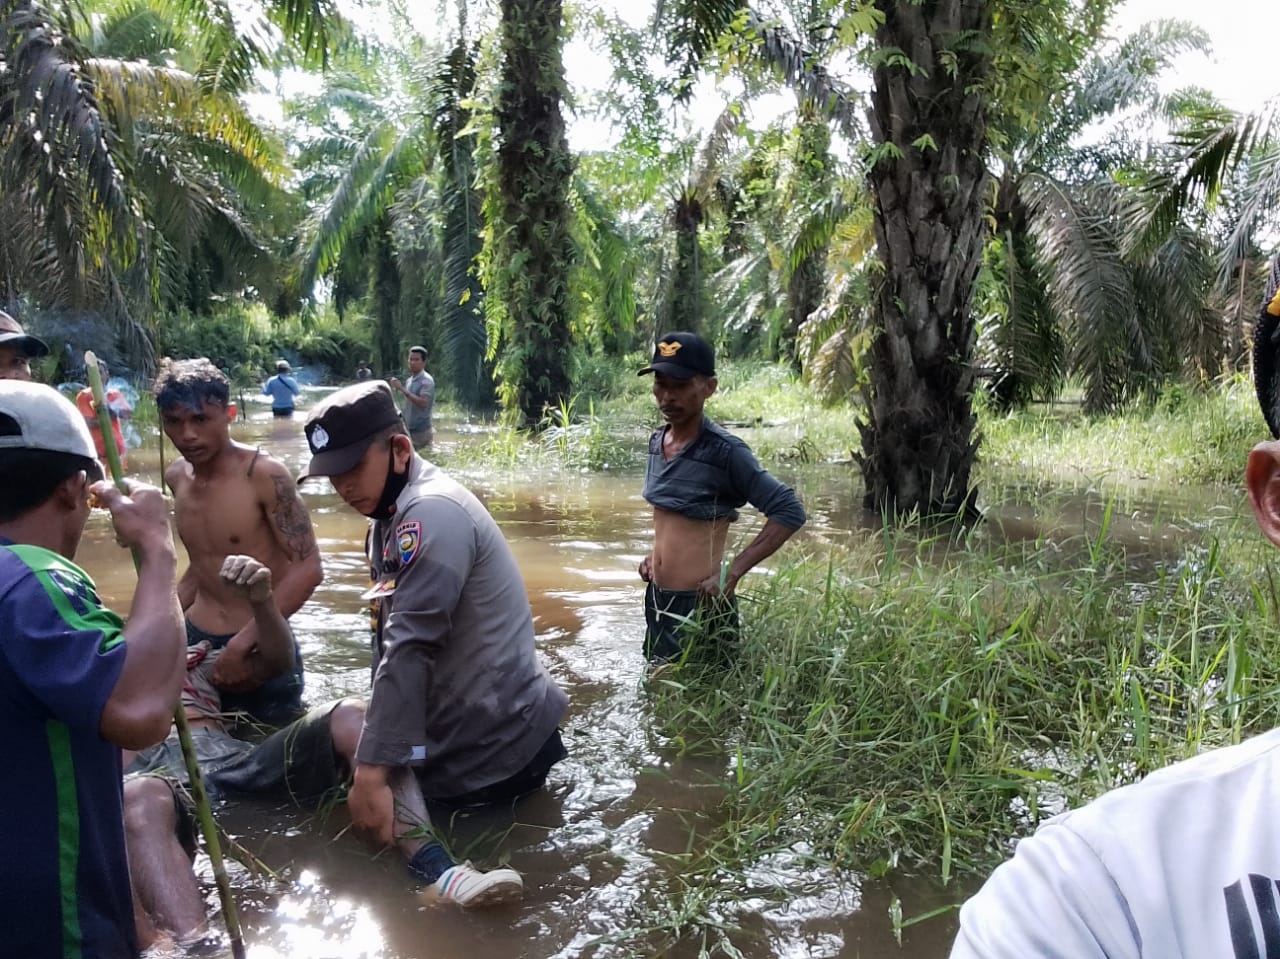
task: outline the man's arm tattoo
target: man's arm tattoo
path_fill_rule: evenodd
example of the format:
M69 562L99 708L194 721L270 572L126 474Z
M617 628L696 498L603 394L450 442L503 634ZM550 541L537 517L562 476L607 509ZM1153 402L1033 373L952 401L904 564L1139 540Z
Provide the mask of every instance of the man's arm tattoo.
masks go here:
M316 548L316 541L307 511L297 491L296 485L287 477L275 476L273 480L275 491L275 507L273 518L288 549L295 559L301 559L310 555Z

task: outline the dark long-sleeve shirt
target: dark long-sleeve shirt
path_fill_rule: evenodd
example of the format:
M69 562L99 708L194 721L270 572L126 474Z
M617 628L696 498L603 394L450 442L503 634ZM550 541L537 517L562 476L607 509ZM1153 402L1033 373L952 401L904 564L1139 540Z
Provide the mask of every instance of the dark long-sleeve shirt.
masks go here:
M777 480L761 466L745 442L704 416L700 436L670 460L663 457L663 438L666 426L651 435L643 497L652 505L696 520L737 519L739 507L748 502L767 517L794 531L806 522L805 510L793 489Z

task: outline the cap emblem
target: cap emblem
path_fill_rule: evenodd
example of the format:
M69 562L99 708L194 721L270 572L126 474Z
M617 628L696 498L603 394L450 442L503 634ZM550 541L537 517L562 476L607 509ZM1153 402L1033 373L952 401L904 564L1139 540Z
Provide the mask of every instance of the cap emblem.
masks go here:
M669 358L675 356L684 344L678 341L662 341L657 344L658 351L662 357Z
M329 435L322 426L317 425L312 432L311 437L311 444L314 450L318 451L324 449L328 444L330 439Z

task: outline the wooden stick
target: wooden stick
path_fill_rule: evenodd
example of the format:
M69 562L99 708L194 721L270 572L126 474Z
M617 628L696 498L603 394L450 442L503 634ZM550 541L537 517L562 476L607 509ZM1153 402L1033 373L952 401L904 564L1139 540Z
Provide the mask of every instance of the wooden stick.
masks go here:
M162 420L158 420L157 426L159 449L159 461L160 481L159 485L162 491L169 492L168 486L166 481L165 444L165 436Z
M217 829L183 708L180 703L173 715L206 849L211 862L234 959L245 959L245 948L237 910L226 871ZM123 492L128 492L115 439L97 360L92 350L85 353L86 372L92 392L111 476L117 487ZM132 556L136 570L141 563L135 550Z

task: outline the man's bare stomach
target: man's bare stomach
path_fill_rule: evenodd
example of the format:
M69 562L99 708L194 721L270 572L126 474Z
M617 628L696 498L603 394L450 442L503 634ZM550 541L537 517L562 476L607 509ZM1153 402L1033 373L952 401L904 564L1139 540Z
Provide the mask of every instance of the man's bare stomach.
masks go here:
M654 508L654 543L651 573L653 584L666 590L695 590L703 580L719 573L724 553L729 523L728 519L714 520L695 520L667 510Z
M184 612L187 619L197 628L212 635L227 635L237 633L253 619L253 611L251 606L240 594L227 590L219 573L225 559L225 555L211 555L197 560L193 558L189 575L194 579L195 591L194 599ZM274 582L279 583L288 564L277 559L277 566L271 566Z
M185 617L194 626L204 632L214 636L221 636L235 634L251 621L253 614L252 608L246 603L230 596L215 596L197 586L196 599L185 611Z

